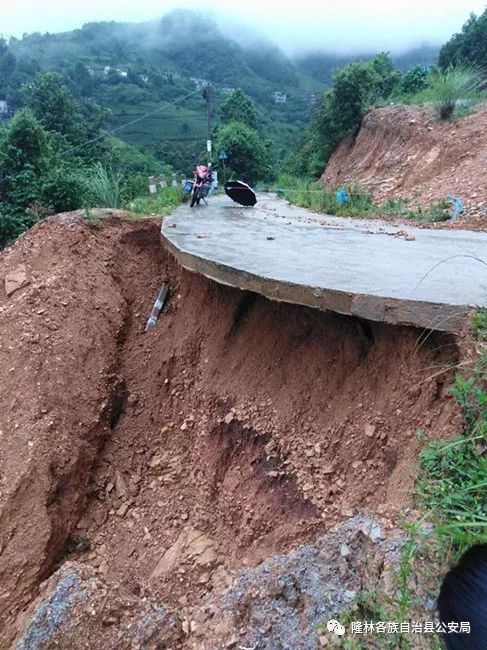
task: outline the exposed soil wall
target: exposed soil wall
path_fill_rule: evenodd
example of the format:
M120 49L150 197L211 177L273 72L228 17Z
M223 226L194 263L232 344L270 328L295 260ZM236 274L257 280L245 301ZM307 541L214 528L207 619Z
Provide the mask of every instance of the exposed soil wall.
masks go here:
M480 229L486 229L487 201L487 178L485 162L487 151L485 135L487 131L487 103L478 106L471 115L455 121L438 121L431 110L417 107L395 106L374 109L365 116L360 129L354 136L344 139L332 156L322 176L325 187L330 190L346 185L354 184L369 188L379 202L386 198L406 198L411 200L413 205L425 206L450 194L459 197L467 208L468 225Z
M145 594L178 608L191 607L209 592L226 589L234 573L308 541L364 506L385 515L408 504L412 473L421 444L415 432L422 428L428 436L448 437L459 430L460 416L446 389L451 375L444 370L457 361L459 352L454 337L371 323L274 302L222 286L182 270L161 247L157 221L130 222L114 218L98 229L66 216L41 223L0 257L0 279L25 265L28 284L8 296L0 288L0 647L9 647L20 611L36 595L38 584L66 559L81 559L103 577L120 582L131 594ZM170 284L170 299L156 327L144 335L144 326L161 282Z

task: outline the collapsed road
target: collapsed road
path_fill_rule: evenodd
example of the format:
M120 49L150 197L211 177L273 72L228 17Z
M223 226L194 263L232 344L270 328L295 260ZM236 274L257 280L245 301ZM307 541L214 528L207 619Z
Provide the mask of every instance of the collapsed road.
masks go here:
M217 283L200 273L188 272L160 241L160 220L132 220L116 214L99 224L89 224L74 213L43 220L0 256L0 649L100 648L193 649L256 647L260 650L312 650L322 646L320 624L347 608L361 588L388 588L386 567L394 560L397 520L411 504L414 469L425 439L449 438L461 431L461 414L449 390L453 370L470 351L468 337L365 319L266 298L267 292L242 290L222 276ZM279 203L271 201L266 214L254 210L256 242L252 248L242 233L240 260L254 261L260 238L275 254L285 227L316 233L303 222L289 225L271 212ZM212 238L212 211L219 215L227 209L212 199L211 208L196 211L190 224L183 209L167 219L163 231L195 241L211 244ZM171 289L156 325L143 333L161 285ZM297 251L291 251L285 267L296 275ZM387 245L392 236L369 236ZM269 278L276 260L268 252ZM247 280L247 272L237 271L237 281ZM418 241L397 241L404 247L417 245Z
M162 240L183 266L224 284L259 293L271 299L318 308L381 322L454 332L461 330L472 307L487 305L487 234L467 231L417 229L378 221L341 218L315 214L269 195L261 195L256 207L247 209L236 206L225 197L212 198L210 205L193 212L186 206L179 208L162 226Z

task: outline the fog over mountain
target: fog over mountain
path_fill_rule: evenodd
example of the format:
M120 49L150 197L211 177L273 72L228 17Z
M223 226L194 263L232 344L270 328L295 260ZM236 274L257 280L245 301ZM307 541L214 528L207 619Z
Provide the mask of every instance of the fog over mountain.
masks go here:
M37 0L19 0L2 7L0 30L4 35L20 36L26 32L58 32L78 28L85 22L108 20L139 22L158 19L165 13L175 8L196 8L212 13L224 31L237 40L251 43L264 36L274 42L289 55L310 50L331 51L346 54L366 51L389 50L396 53L424 43L438 45L448 39L452 33L459 31L471 12L481 13L485 7L485 0L449 0L425 2L421 0L371 0L366 3L356 0L347 0L337 3L333 0L302 0L297 3L287 3L264 0L249 0L231 7L223 0L208 0L203 4L188 0L162 2L155 0L130 0L122 4L116 0L105 0L101 3L94 0L74 1L68 5L60 0L45 0L40 11Z

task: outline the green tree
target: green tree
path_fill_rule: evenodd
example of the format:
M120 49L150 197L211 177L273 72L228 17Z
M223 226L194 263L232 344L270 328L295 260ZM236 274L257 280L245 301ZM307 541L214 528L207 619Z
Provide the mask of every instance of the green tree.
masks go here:
M397 70L392 61L389 53L381 53L374 56L370 62L373 69L380 79L377 85L377 92L380 99L387 99L398 85L400 84L402 77L401 71Z
M9 84L16 67L16 61L15 57L10 50L4 38L0 38L0 99L5 98L7 95Z
M95 159L105 162L109 161L111 150L108 141L99 137L99 132L110 113L109 109L103 108L95 104L90 105L89 109L82 109L81 105L74 99L65 85L60 74L54 72L38 73L34 84L28 87L28 105L42 126L51 133L56 141L56 148L66 157L73 158L73 164L82 162L90 164Z
M370 107L373 101L381 95L383 87L384 79L376 70L372 62L354 62L344 67L335 74L333 86L324 94L322 100L304 137L299 151L291 163L290 167L293 172L302 175L319 175L322 171L332 153L343 138L353 133L359 126L365 113Z
M338 141L354 129L359 126L365 113L369 109L371 102L377 95L381 88L382 78L375 70L371 63L356 62L350 64L336 73L329 101L325 103L323 115L324 121L322 125L323 131L331 126L334 133L333 140Z
M4 246L24 230L32 225L37 219L34 213L28 214L26 211L29 206L39 201L41 190L41 178L47 170L51 153L49 135L36 119L30 110L25 109L16 114L9 124L7 128L0 132L0 168L2 177L0 185L0 247Z
M260 137L257 132L242 122L231 122L220 129L216 136L216 150L224 149L229 157L228 163L230 167L238 176L242 180L250 184L254 184L258 181L268 179L272 172L272 167L269 152L264 142Z
M237 89L231 94L226 102L220 107L220 115L223 123L228 124L232 122L241 122L251 128L255 128L257 120L257 111L254 102L239 89Z
M93 78L84 64L79 61L77 61L70 73L73 87L78 96L87 97L92 96L94 88Z
M39 73L35 82L29 89L29 99L28 104L35 116L45 129L63 135L72 145L82 142L85 131L80 108L64 84L61 75L56 72Z
M4 175L12 175L28 166L38 173L45 168L49 151L49 135L29 109L24 109L16 114L4 131L0 140L0 168Z
M484 69L487 65L487 8L480 17L471 14L468 20L463 27L461 33L456 34L441 48L438 61L439 65L442 69L446 69L453 65L471 64Z

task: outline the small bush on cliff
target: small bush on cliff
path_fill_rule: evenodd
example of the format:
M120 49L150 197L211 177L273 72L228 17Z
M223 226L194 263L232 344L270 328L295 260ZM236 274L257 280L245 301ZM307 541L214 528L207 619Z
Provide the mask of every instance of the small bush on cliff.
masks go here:
M451 119L454 115L456 109L461 102L466 103L470 103L480 88L482 81L481 76L477 70L470 66L460 65L455 67L451 66L444 70L433 70L430 76L429 86L426 92L426 99L430 99L434 106L440 119Z

